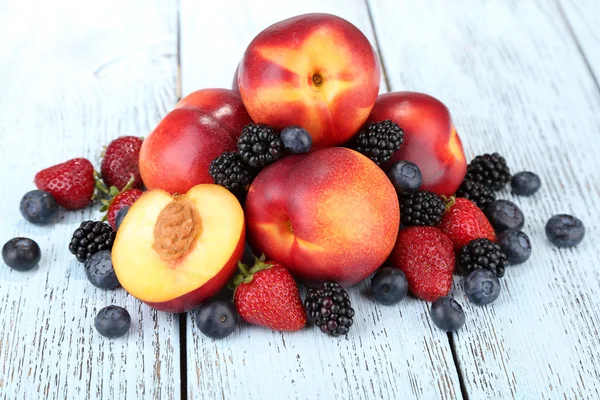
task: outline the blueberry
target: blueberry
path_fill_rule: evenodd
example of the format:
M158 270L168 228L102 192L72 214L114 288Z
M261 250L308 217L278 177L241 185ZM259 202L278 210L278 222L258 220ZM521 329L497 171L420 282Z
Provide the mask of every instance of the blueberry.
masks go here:
M512 202L507 200L499 199L486 207L484 212L491 224L498 233L508 229L512 229L519 230L523 228L524 224L524 215L517 205Z
M85 263L85 270L88 280L95 286L102 289L113 289L119 286L120 284L115 273L111 259L111 252L108 250L102 250L93 254Z
M529 237L520 230L507 230L499 234L497 240L503 251L506 254L508 262L513 265L522 263L528 260L532 251L531 243Z
M472 272L463 280L464 292L470 302L477 305L483 305L490 304L498 298L501 288L499 279L492 271L485 269L477 269Z
M114 230L118 230L123 220L127 214L129 210L130 207L129 206L125 206L117 211L117 213L115 217L115 225L116 229Z
M131 323L131 318L128 311L121 307L112 305L103 308L99 311L95 319L94 325L96 330L103 336L109 338L117 338L123 336L130 329Z
M440 329L447 332L453 332L461 328L465 322L465 316L462 308L455 300L447 296L436 299L431 306L430 315L435 325Z
M20 205L20 212L26 220L34 224L43 225L49 224L54 221L59 209L59 207L54 197L48 192L40 190L34 190L25 194L21 200Z
M214 339L221 339L231 334L236 328L238 321L238 315L231 301L222 299L213 299L201 305L197 312L196 319L197 326L204 335Z
M532 195L539 190L541 186L541 182L539 177L535 174L531 172L527 171L523 171L518 173L514 175L511 181L511 185L513 193L518 195L527 196Z
M294 153L305 153L311 150L312 142L312 138L308 131L301 127L292 125L285 128L281 131L280 138L285 148Z
M581 220L570 215L562 214L558 214L549 219L545 227L546 235L551 242L558 247L572 247L578 245L583 239L585 235L585 228Z
M399 194L409 194L418 190L422 183L422 175L420 169L416 164L408 161L397 161L388 172L387 175L390 180Z
M399 269L391 267L383 267L376 272L371 281L371 289L374 299L381 304L388 305L396 304L402 300L407 296L408 288L408 283L405 274Z
M36 242L29 238L17 237L6 242L2 249L2 257L4 262L11 268L18 271L28 271L35 267L39 262L41 258L41 251L39 246Z

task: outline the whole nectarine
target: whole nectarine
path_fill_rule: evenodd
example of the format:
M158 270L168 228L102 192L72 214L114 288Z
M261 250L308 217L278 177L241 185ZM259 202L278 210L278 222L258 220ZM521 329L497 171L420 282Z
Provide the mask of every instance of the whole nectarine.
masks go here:
M306 155L289 156L261 171L250 187L245 208L249 242L257 254L264 253L268 258L280 261L296 276L308 281L334 280L347 285L354 284L366 278L385 261L393 249L399 227L399 204L395 189L383 171L368 158L350 149L333 147L316 151Z
M182 99L170 113L165 116L155 129L144 141L140 153L139 167L143 182L148 189L162 189L170 193L184 193L197 184L214 183L208 172L211 161L226 151L236 151L237 140L244 126L252 122L242 103L239 93L224 89L204 89L192 93Z
M132 205L120 226L112 250L112 259L115 271L120 283L130 294L157 309L170 312L183 312L196 307L203 300L216 294L227 282L236 270L238 261L242 258L245 241L245 227L243 211L237 199L225 188L212 184L202 184L194 187L184 195L171 195L163 190L157 189L147 191Z
M276 23L258 34L247 48L238 70L238 85L244 103L254 122L268 124L278 130L290 125L298 125L308 130L312 134L314 149L346 143L363 125L376 99L380 83L380 68L377 56L365 35L351 23L337 16L326 14L305 14Z
M412 161L421 169L422 181L421 190L428 190L441 195L451 195L455 193L463 180L466 173L466 161L461 140L452 122L449 110L442 102L431 96L422 93L412 92L393 92L380 95L375 103L368 120L376 122L389 119L398 124L404 131L404 143L399 151L395 152L390 161L383 168L387 170L396 162L400 160Z

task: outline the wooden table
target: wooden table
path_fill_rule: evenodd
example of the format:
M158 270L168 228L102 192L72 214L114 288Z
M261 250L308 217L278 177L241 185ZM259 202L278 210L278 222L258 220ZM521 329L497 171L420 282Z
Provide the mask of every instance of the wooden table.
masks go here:
M287 2L274 0L164 1L34 1L0 0L0 213L0 243L20 234L37 240L44 252L38 268L23 274L0 265L0 395L1 399L129 398L363 399L600 398L600 239L598 235L600 216L600 3L596 0L306 0ZM468 314L466 326L455 334L446 335L430 323L428 303L411 298L395 307L381 307L363 296L366 284L351 289L358 317L349 337L337 340L309 330L283 334L245 325L226 340L214 341L201 335L190 315L172 315L154 311L122 290L100 291L87 282L82 266L67 252L67 240L80 221L99 216L97 208L65 213L58 224L41 228L25 222L17 210L38 169L81 155L98 163L103 144L120 135L146 135L174 105L180 96L204 87L229 87L237 63L252 37L271 23L298 14L317 11L335 13L353 22L371 39L381 56L384 74L381 91L416 90L435 95L449 106L469 157L494 150L504 154L513 170L535 170L543 179L543 189L531 198L515 197L507 190L500 195L517 203L526 214L525 231L530 235L535 252L528 263L508 270L500 299L488 308L469 305L456 277L454 295ZM546 219L559 212L573 213L587 224L587 237L578 248L558 250L543 235ZM109 304L127 307L134 323L127 337L106 341L93 330L95 311Z

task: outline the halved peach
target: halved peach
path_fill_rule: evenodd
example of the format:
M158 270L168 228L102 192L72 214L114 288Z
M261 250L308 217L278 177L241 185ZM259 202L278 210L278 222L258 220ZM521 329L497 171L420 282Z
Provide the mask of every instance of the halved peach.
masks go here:
M120 283L130 294L158 310L177 313L189 310L197 306L205 299L217 293L235 273L237 262L243 255L245 236L244 213L238 200L225 188L212 184L201 184L192 188L185 195L171 194L159 189L147 191L132 205L118 231L112 251L112 259L115 271Z

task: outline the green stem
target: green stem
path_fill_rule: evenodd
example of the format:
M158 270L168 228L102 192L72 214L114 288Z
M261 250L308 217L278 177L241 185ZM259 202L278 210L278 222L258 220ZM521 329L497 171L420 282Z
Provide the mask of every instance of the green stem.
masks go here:
M246 277L250 276L250 274L247 268L243 263L239 262L238 263L238 267L243 276Z

